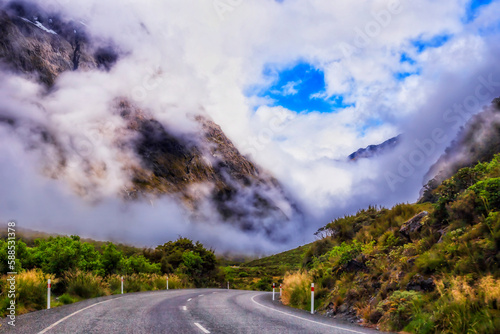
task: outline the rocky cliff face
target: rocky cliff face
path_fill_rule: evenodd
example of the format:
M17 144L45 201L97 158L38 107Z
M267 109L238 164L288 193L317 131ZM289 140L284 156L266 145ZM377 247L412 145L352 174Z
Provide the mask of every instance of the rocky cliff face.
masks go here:
M58 17L45 15L36 7L21 3L13 2L4 10L0 10L0 58L13 69L36 77L41 82L48 86L52 86L58 75L65 71L80 69L85 70L95 69L106 64L102 54L106 52L102 49L92 50L84 32L84 25L80 23L63 21Z
M181 133L169 131L169 125L158 121L150 111L146 111L126 98L116 96L114 105L108 105L110 115L119 115L122 121L121 125L113 129L113 145L124 154L121 164L130 179L123 186L123 192L118 195L128 200L166 196L175 198L186 207L193 217L202 220L205 214L203 207L208 205L216 210L222 220L245 230L259 230L271 235L277 226L286 222L299 211L286 195L279 182L242 155L226 136L221 128L205 115L193 115L191 121L196 125L194 131ZM49 95L60 74L69 71L108 71L118 59L120 54L109 47L97 46L85 32L83 23L65 20L57 15L50 15L33 6L15 1L0 11L0 63L10 71L38 82L46 87ZM51 168L50 177L59 178L68 167L66 156L68 152L60 145L57 131L32 121L31 132L38 132L34 146L49 146L58 158ZM106 164L83 154L82 168L90 175L97 178L108 171ZM18 121L15 116L3 114L0 109L0 125L16 129ZM92 182L77 186L77 192L84 194L92 191Z

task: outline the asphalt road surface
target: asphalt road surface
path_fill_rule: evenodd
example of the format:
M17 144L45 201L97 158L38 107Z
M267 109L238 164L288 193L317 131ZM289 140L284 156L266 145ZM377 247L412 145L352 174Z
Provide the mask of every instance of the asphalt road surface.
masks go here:
M334 334L379 333L379 332L319 315L312 315L305 311L293 309L282 305L279 301L272 301L272 294L252 291L208 289L189 289L136 293L104 297L85 301L48 310L44 310L18 316L15 328L7 325L6 319L1 320L0 333L52 334L59 333L69 334L88 333L152 334L159 333L177 334L184 333L194 334L219 333L233 334L238 333L257 333L262 334L285 333L325 333Z

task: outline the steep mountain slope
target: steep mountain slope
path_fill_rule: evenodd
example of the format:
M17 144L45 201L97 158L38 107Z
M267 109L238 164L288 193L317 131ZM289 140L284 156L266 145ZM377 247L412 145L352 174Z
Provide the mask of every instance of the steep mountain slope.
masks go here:
M241 154L219 126L203 113L190 116L191 130L174 129L175 126L155 119L155 111L146 109L126 97L112 96L113 104L101 106L109 111L109 116L121 119L109 128L101 127L96 130L97 135L109 139L98 144L112 146L105 148L113 151L112 160L119 166L120 174L125 174L127 179L122 182L120 196L128 200L157 197L167 195L183 204L194 220L205 220L210 215L217 221L224 221L245 230L253 230L273 235L277 227L292 219L299 211L276 180ZM123 55L114 48L87 34L84 23L66 19L55 14L46 13L41 9L26 2L12 2L0 12L0 64L16 75L29 78L44 86L43 94L50 98L53 87L62 73L70 71L80 74L90 71L108 71ZM68 140L58 133L57 127L48 120L41 121L36 117L27 118L0 110L0 125L12 129L30 148L51 152L51 161L45 162L43 170L47 176L69 182L77 193L92 200L99 200L98 186L111 176L110 162L89 153L100 149L87 137L70 139L68 145L62 143ZM76 152L79 157L78 163L70 164L69 157ZM44 117L46 106L39 102L40 117ZM215 213L218 217L214 218L210 208L215 208ZM21 132L21 124L29 129ZM77 178L72 170L79 170Z
M430 169L425 178L426 185L422 191L422 201L432 200L432 191L446 179L452 176L461 168L471 166L476 163L491 160L495 154L500 153L500 98L497 98L486 108L481 112L473 116L460 131L456 138L434 165Z

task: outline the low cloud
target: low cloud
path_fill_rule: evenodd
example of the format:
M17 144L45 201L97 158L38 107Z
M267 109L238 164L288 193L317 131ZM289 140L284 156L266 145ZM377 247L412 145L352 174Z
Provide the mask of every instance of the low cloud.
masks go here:
M51 90L3 69L0 85L0 116L17 120L16 126L0 126L1 185L0 220L17 219L21 226L128 241L148 245L164 242L181 234L227 249L259 251L275 251L313 240L312 233L332 219L372 204L387 205L416 200L425 174L467 119L500 94L500 72L496 70L499 40L498 20L490 15L498 1L486 6L472 23L464 23L465 2L457 0L435 1L352 1L348 3L254 0L227 4L224 10L209 1L87 1L39 0L37 4L49 12L59 12L61 17L81 22L90 37L100 45L112 45L119 54L118 62L108 71L98 70L62 73ZM273 242L263 233L245 233L218 222L207 204L207 224L196 223L180 206L176 199L166 196L154 201L123 202L118 195L131 179L124 166L137 158L116 143L116 138L127 139L122 118L113 112L112 106L116 98L126 98L161 122L177 136L197 131L191 116L201 113L213 118L240 150L277 177L301 208L305 216L282 228L289 237L286 243ZM262 70L271 63L285 68L299 61L306 62L325 72L327 95L341 94L350 107L330 113L297 113L247 94L249 87L270 85ZM402 133L403 143L393 151L373 159L347 163L346 157L359 148L380 143ZM453 36L444 45L419 51L411 43L415 40L424 40L445 33ZM457 104L470 105L456 122L447 121L446 112ZM44 132L32 130L37 127L57 134L56 145L42 145ZM491 83L476 101L470 97L485 80ZM294 95L301 87L290 83L283 92ZM417 73L400 80L396 73L413 71ZM415 61L413 65L400 61L403 53ZM355 48L347 53L343 47L348 44ZM293 233L295 227L304 232L299 236ZM443 131L436 142L435 129ZM62 158L67 168L58 170ZM410 164L407 173L402 173L405 164Z

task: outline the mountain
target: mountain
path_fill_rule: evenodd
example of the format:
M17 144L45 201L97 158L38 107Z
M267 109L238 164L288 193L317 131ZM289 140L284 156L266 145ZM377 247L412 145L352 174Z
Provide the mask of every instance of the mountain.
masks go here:
M397 146L401 141L401 135L391 138L384 142L378 145L371 145L365 148L361 148L348 156L348 160L353 161L360 159L369 158L379 155L383 154Z
M473 165L478 162L488 161L492 159L495 154L500 153L500 98L495 98L489 106L479 113L473 116L460 130L456 138L431 168L426 175L424 181L427 184L421 192L422 196L421 201L432 200L432 191L446 179L455 174L459 169Z
M110 141L120 173L128 177L122 182L118 196L130 201L168 196L182 204L194 220L204 221L211 213L207 212L207 207L214 207L219 220L247 231L260 231L272 237L278 227L300 214L299 210L276 179L240 153L220 127L202 112L189 115L190 130L178 130L174 124L155 118L155 111L144 108L124 96L112 96L113 104L101 106L108 109L109 116L117 116L122 120L110 128L100 128L96 130L98 136L111 137ZM0 61L5 71L29 79L43 86L45 97L57 92L56 85L61 74L72 71L81 75L93 71L108 72L124 55L110 42L104 42L87 33L85 23L70 19L51 13L29 3L15 1L0 10ZM0 126L9 127L20 136L30 133L21 139L32 149L52 152L53 158L43 172L50 177L68 182L78 195L92 199L99 198L98 187L112 171L109 161L100 160L91 153L99 148L88 137L67 139L58 133L57 126L15 114L0 110ZM69 166L70 150L74 150L80 157L79 163ZM66 177L72 167L80 170L80 177ZM42 101L39 106L41 118L48 110ZM30 129L21 132L21 127Z

